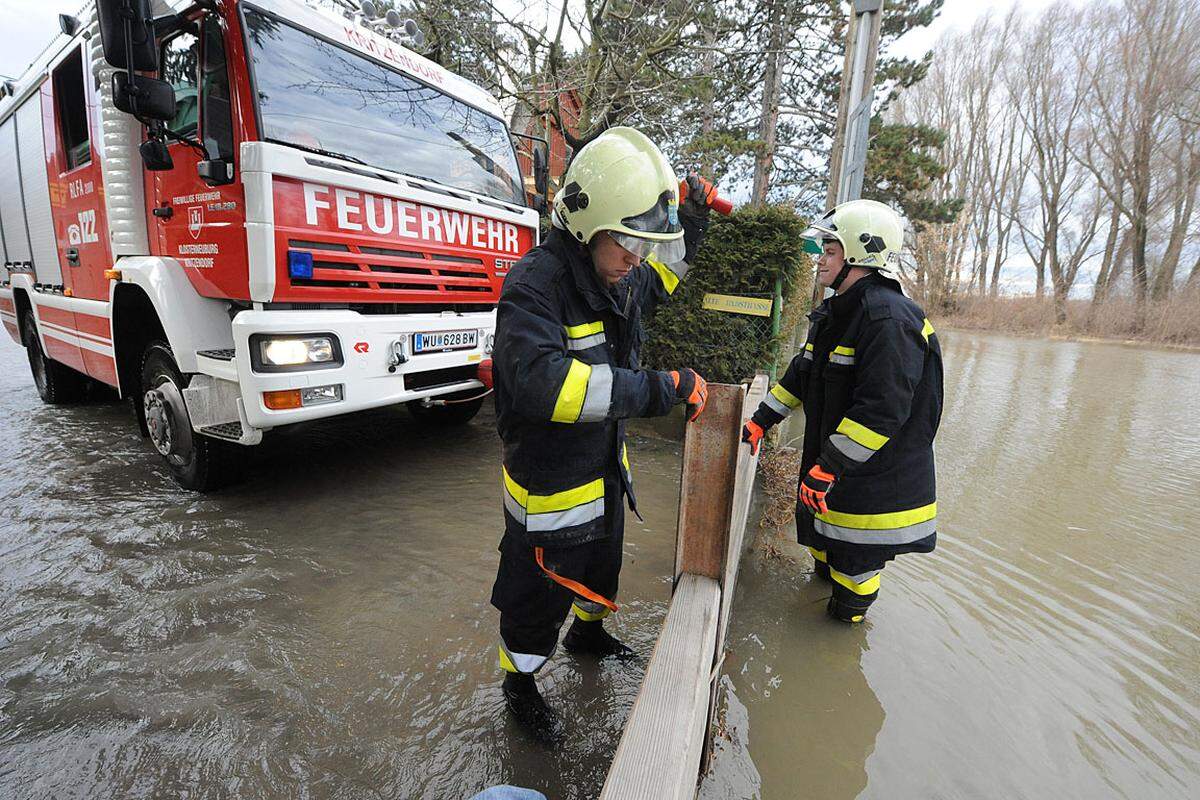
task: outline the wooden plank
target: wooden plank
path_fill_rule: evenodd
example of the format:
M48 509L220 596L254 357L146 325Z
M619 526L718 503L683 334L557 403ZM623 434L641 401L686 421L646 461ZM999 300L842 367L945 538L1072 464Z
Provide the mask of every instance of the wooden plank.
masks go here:
M733 502L734 474L737 465L744 389L739 385L709 384L709 396L705 410L697 420L688 424L685 431L675 570L676 580L683 574L701 575L719 581L723 578Z
M628 720L600 798L604 800L694 800L702 754L707 733L712 657L715 648L721 593L716 580L686 573L678 581L664 625L648 666L644 681Z
M685 435L676 564L676 584L667 617L602 791L601 800L694 800L700 768L709 743L709 728L716 696L713 678L723 650L758 459L740 441L741 426L766 393L767 380L760 374L749 387L711 384L708 406L697 422L688 424Z
M759 454L751 454L749 446L740 443L740 432L743 422L751 416L767 393L769 382L766 375L758 374L751 383L743 401L737 424L739 443L733 484L731 517L724 571L721 582L722 592L722 605L718 629L717 659L723 655L729 616L731 612L754 486Z

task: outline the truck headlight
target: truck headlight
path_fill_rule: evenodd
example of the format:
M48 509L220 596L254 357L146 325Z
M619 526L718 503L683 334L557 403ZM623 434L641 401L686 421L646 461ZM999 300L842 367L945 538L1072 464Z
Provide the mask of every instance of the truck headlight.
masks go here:
M252 363L256 371L283 371L335 367L342 363L341 351L336 337L331 334L309 334L287 335L256 334L251 337L250 347Z

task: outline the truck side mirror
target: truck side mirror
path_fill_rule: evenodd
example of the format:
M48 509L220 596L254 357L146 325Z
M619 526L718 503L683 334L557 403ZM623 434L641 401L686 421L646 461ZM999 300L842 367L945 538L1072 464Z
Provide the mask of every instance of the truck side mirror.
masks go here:
M547 195L549 182L548 149L548 145L544 141L545 150L541 147L535 147L533 151L533 166L536 192L544 197Z
M119 69L154 72L158 70L158 58L154 28L149 0L96 0L101 39L105 61L114 68Z
M176 101L173 88L167 82L157 79L125 72L115 72L112 79L113 101L117 109L143 119L162 121L170 121L176 116Z
M174 168L173 160L166 144L159 139L150 139L139 145L139 150L145 169L149 171L166 171Z

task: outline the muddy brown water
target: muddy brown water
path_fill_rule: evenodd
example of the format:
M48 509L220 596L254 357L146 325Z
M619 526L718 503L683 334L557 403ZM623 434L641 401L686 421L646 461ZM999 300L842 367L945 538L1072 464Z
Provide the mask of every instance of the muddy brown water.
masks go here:
M125 405L102 402L55 410L38 402L21 349L5 341L0 352L0 798L464 798L490 784L512 781L558 798L595 798L641 679L640 669L555 656L543 683L575 734L553 753L526 741L504 716L495 663L496 614L488 604L499 530L498 446L489 412L452 433L431 432L396 408L277 432L250 458L252 477L238 488L205 498L177 490L133 428ZM1200 512L1200 428L1195 425L1200 356L1102 345L1040 342L958 332L947 334L947 409L938 448L943 534L935 555L903 559L886 570L882 598L865 626L850 631L825 622L807 558L787 546L779 560L746 555L725 670L724 728L704 798L1181 797L1200 790L1200 626L1196 519ZM645 523L628 522L618 632L648 654L667 608L678 491L679 446L641 435L630 446Z

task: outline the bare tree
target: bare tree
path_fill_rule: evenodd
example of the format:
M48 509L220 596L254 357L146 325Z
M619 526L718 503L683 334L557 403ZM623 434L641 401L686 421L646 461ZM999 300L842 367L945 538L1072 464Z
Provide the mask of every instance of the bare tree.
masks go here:
M1144 324L1149 285L1147 256L1154 203L1162 201L1162 192L1155 198L1157 160L1177 131L1182 109L1194 107L1196 63L1200 56L1200 14L1194 4L1178 0L1126 0L1120 7L1095 10L1088 21L1090 29L1101 32L1100 40L1080 54L1078 69L1087 82L1091 132L1084 140L1082 163L1094 174L1109 203L1117 207L1131 229L1131 277L1138 310L1138 327ZM1169 281L1163 285L1164 294L1171 286Z

